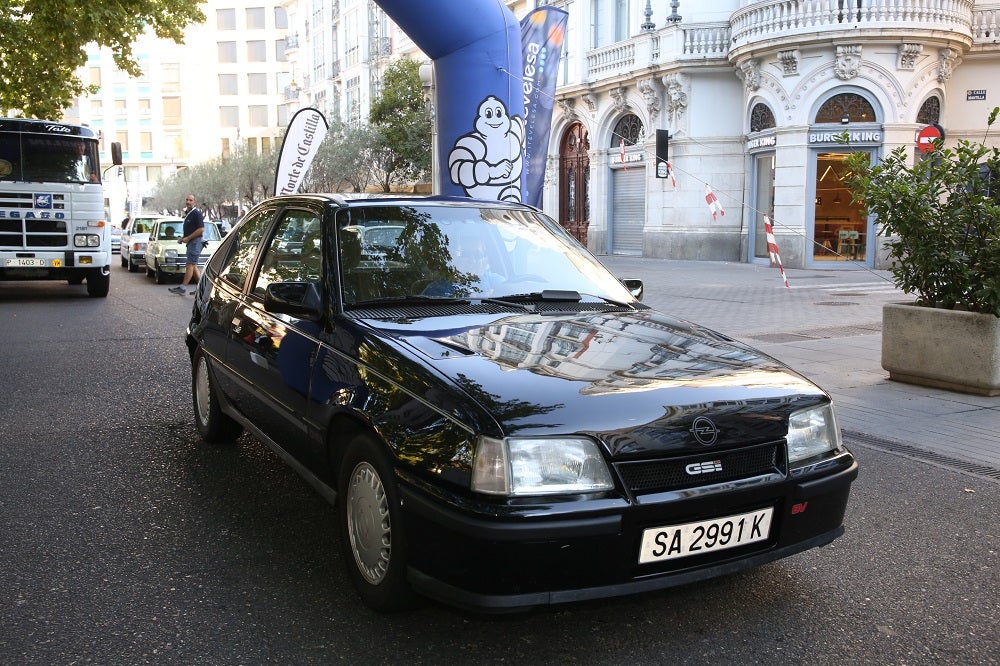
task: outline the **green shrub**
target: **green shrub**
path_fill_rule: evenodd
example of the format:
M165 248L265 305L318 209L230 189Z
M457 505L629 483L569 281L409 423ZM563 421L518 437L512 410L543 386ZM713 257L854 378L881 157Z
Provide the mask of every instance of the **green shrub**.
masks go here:
M1000 316L1000 149L962 139L955 148L944 148L938 143L935 150L909 167L906 148L897 148L877 164L871 165L867 153L854 153L845 160L851 171L846 181L854 199L876 217L879 235L885 237L891 272L897 285L905 292L916 296L919 304L932 307L957 308ZM989 115L988 127L992 126L1000 112L1000 106Z

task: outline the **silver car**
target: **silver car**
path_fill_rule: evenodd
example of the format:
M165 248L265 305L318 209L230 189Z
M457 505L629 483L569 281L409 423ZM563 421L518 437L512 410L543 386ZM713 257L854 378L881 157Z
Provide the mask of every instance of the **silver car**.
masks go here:
M127 267L130 272L137 272L145 267L145 256L150 232L155 223L160 220L183 222L182 218L172 216L152 215L144 215L133 218L122 228L121 245L121 267Z

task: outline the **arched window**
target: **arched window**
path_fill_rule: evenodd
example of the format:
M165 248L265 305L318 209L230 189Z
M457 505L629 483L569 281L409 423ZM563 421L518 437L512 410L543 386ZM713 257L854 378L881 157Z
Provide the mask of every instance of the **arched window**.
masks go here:
M762 130L774 128L776 125L775 118L770 108L766 104L760 103L756 103L752 109L750 116L750 132L757 132Z
M816 115L814 122L819 123L835 123L842 124L848 122L860 122L869 123L877 121L873 106L863 97L855 93L841 93L830 98L822 105Z
M625 145L629 146L638 144L643 134L643 126L641 121L635 114L628 114L620 119L615 126L611 139L611 148L618 148L623 138Z
M919 110L916 119L916 123L927 124L934 124L940 122L940 99L936 96L932 96L924 101Z

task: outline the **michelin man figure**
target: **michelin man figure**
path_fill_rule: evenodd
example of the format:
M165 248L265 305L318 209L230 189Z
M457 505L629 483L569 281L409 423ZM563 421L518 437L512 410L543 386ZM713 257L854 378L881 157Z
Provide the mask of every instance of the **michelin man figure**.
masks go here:
M490 200L521 201L521 177L523 165L523 148L525 125L523 118L516 116L511 117L504 103L495 96L488 96L479 106L474 125L475 130L459 138L449 154L448 167L452 183L461 186L469 197Z

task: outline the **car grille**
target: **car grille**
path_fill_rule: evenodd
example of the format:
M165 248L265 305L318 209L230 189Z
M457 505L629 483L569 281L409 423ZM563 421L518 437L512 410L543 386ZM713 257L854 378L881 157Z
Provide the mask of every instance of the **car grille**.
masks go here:
M773 442L752 447L658 460L617 463L615 466L627 488L634 494L646 494L684 489L749 478L771 473L785 474L784 443ZM704 471L692 474L687 469L709 470L719 467L721 471ZM705 463L719 463L714 465Z

